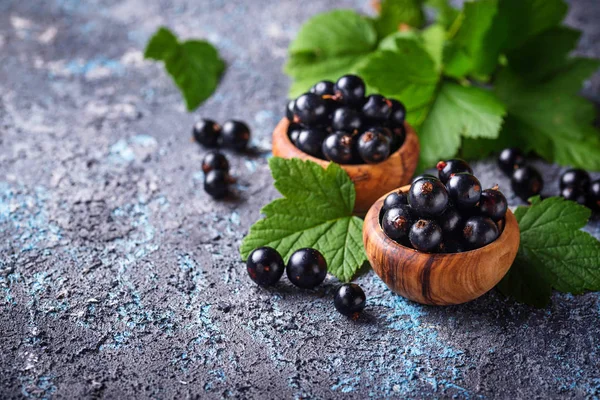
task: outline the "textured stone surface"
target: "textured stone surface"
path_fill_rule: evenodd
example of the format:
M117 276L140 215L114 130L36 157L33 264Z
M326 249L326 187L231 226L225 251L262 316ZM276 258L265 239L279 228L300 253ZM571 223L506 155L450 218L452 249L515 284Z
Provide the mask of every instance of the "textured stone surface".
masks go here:
M247 230L259 216L260 207L276 197L266 165L270 132L282 113L289 80L281 73L288 43L304 19L326 8L353 7L367 11L368 1L271 1L21 0L0 1L0 362L0 398L135 398L238 397L242 398L423 397L542 397L597 398L600 394L600 295L555 295L551 306L542 311L516 304L493 292L467 305L452 307L425 307L391 294L371 271L356 279L368 294L368 311L355 323L339 316L332 306L332 294L337 282L332 276L317 291L300 291L285 281L272 290L259 290L247 277L236 248ZM186 114L179 94L161 66L141 60L144 43L159 25L167 25L184 37L205 37L217 44L229 67L217 92L194 114ZM253 128L257 156L229 155L237 178L236 199L215 203L201 190L201 149L189 142L190 126L200 114L221 121L231 117L247 120ZM574 2L568 22L585 30L579 52L600 57L600 7L595 0ZM490 161L475 164L484 184L498 183L508 193L507 181ZM560 169L543 166L546 181L555 182ZM598 76L586 87L586 95L598 97ZM600 237L598 220L587 228ZM557 188L553 182L546 191L551 195Z

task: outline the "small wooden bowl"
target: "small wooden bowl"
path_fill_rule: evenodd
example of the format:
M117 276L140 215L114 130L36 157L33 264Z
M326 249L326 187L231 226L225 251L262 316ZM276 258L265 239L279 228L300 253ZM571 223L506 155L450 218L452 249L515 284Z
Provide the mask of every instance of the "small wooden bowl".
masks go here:
M384 161L377 164L341 165L354 183L356 191L356 197L354 213L358 215L364 215L375 201L383 194L409 182L415 171L418 161L420 148L418 138L411 126L405 123L406 139L401 147ZM298 158L315 162L324 167L328 165L329 161L321 160L299 150L290 140L287 133L289 121L284 117L275 128L272 139L272 150L274 156L285 158Z
M424 304L437 305L451 305L464 303L476 299L490 290L502 279L512 265L518 250L520 239L519 227L515 217L509 209L506 214L504 228L501 234L493 243L475 250L459 253L437 254L423 253L401 245L386 236L379 223L379 216L386 194L374 203L367 214L363 228L363 240L367 256L373 269L392 291L411 300ZM404 186L400 190L407 191L411 186Z

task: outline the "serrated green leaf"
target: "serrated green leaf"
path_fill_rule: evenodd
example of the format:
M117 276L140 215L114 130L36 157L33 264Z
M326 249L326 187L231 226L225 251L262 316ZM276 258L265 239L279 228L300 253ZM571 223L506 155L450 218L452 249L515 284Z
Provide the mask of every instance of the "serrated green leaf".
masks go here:
M435 64L438 71L441 69L442 63L444 46L445 42L446 32L443 26L437 24L433 24L422 31L422 35L423 45L425 49L431 57Z
M299 248L310 247L318 249L324 256L328 263L328 271L343 281L349 281L366 260L362 240L362 219L352 216L355 198L354 185L346 173L339 165L332 163L325 169L313 162L296 159L270 158L269 163L275 182L275 186L284 197L273 201L260 210L266 217L254 223L239 250L244 261L256 247L269 246L278 250L287 262L293 252Z
M165 62L166 69L184 96L188 111L194 110L214 92L225 67L223 60L219 56L217 50L209 42L198 40L190 40L180 43L172 32L163 27L151 38L145 51L146 58Z
M577 294L587 290L600 290L600 242L588 233L580 230L586 223L591 214L590 209L559 197L550 198L542 201L537 196L529 207L518 207L515 213L521 233L521 242L517 259L506 276L498 287L505 295L539 306L547 302L551 288L564 292Z
M444 82L428 115L418 133L421 145L420 168L432 167L438 160L453 157L460 147L461 137L480 138L494 138L498 135L502 122L502 118L505 113L504 106L495 96L492 92L476 87L465 87L452 83Z
M380 38L383 38L392 33L398 31L400 25L403 24L418 28L423 24L424 16L422 6L422 0L382 0L380 3L380 12L378 17L374 20L374 24Z

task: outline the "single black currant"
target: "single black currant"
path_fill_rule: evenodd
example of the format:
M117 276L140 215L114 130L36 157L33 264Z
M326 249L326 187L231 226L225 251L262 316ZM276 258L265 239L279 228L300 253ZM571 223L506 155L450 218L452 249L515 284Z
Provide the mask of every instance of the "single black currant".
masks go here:
M343 102L341 103L356 107L363 105L365 93L365 83L361 78L355 75L345 75L338 79L335 85L335 95Z
M235 120L231 120L224 123L222 129L222 141L224 146L234 149L238 151L246 150L250 137L250 129L244 122Z
M408 201L410 205L419 216L439 216L444 212L448 204L449 198L446 187L436 178L423 178L414 182L411 186L408 195Z
M407 193L400 191L402 190L398 190L393 192L386 196L384 200L381 212L384 213L388 210L394 207L402 205L408 205Z
M465 248L462 243L458 240L450 239L444 239L442 243L440 244L440 248L439 252L442 253L457 253L464 252Z
M294 111L295 103L295 99L290 99L292 100L289 100L286 106L286 118L291 122L293 122L294 118Z
M499 155L497 162L499 167L506 175L511 176L515 170L522 167L526 165L526 160L524 154L517 148L504 148Z
M583 192L580 188L572 187L565 187L560 190L560 196L568 200L576 202L582 205L586 205L588 201L587 202L587 197L585 192Z
M579 189L579 191L584 193L588 191L590 184L591 180L589 174L585 170L579 169L569 169L562 174L560 178L559 185L561 190L568 187Z
M322 158L322 146L325 139L327 135L326 131L319 128L307 128L302 130L299 134L296 142L296 146L302 151L308 154L318 158Z
M303 130L302 126L299 124L294 123L290 123L289 127L288 128L288 135L293 144L297 146L297 141L301 131Z
M473 171L470 166L467 162L461 159L452 159L445 161L439 161L436 166L438 173L438 177L445 185L453 174L467 172L465 173L473 174Z
M261 247L252 251L249 256L247 262L247 270L250 277L254 282L261 286L269 286L277 283L280 279L285 269L285 264L280 254L274 249L270 247Z
M438 177L431 174L426 173L417 176L412 179L411 184L413 184L419 180L424 179L434 179L439 181L439 179Z
M392 108L389 120L393 127L403 127L405 121L406 113L406 109L404 105L399 101L394 99L390 99L391 104Z
M321 126L327 123L329 110L327 102L319 95L312 93L306 93L295 99L294 114L294 121L302 124L306 126Z
M380 128L373 128L367 131L366 131L359 137L357 145L358 152L363 161L370 164L384 161L390 155L390 139L384 131Z
M333 130L340 130L349 132L353 132L361 129L363 124L363 119L361 113L349 107L338 107L333 113L331 126Z
M399 126L397 127L391 129L391 130L393 134L392 136L391 147L391 153L395 152L396 151L401 147L405 140L406 136L406 132L404 127L403 126Z
M337 311L346 316L357 318L364 308L366 303L366 296L363 290L359 285L351 283L346 283L339 287L336 292L334 299L334 305Z
M508 208L507 200L505 196L499 191L497 186L490 189L482 190L478 206L480 214L495 221L498 221L504 218Z
M395 207L388 209L383 216L382 223L382 228L385 234L390 238L394 240L403 240L407 238L414 220L413 214L409 205L400 205Z
M465 219L459 212L456 208L449 206L437 219L437 221L445 235L452 235L457 233L461 231L464 225Z
M495 241L499 235L499 229L492 219L481 216L475 216L468 219L467 220L463 229L463 237L466 244L470 249L474 249L482 247Z
M412 225L409 235L409 239L412 246L417 250L423 252L432 252L437 249L438 249L442 241L442 231L440 227L435 221L423 219L420 219Z
M387 99L383 96L378 94L372 94L367 97L365 102L362 108L362 114L372 121L385 121L390 117L392 109L392 103Z
M349 164L352 162L354 154L353 138L351 134L342 131L338 131L330 135L323 141L322 148L322 152L326 159L339 164Z
M511 182L511 188L516 195L525 201L531 197L540 194L543 188L544 184L541 174L533 167L526 165L517 169L512 173Z
M212 170L220 170L225 172L229 172L229 163L225 155L219 152L215 151L211 151L206 154L203 159L202 164L202 169L205 174Z
M304 248L298 250L291 255L286 268L286 272L289 280L295 285L302 288L313 288L323 282L327 274L327 264L325 259L320 252L315 249L309 248Z
M228 173L224 171L220 170L211 170L205 175L204 184L204 191L214 198L219 199L224 197L228 194L229 190L229 185L230 179Z
M588 197L590 208L595 209L600 209L600 180L595 180L597 181L592 182L588 193Z
M221 128L215 121L208 119L200 119L193 127L193 137L195 141L204 146L209 147L217 147L221 134Z
M455 206L456 206L460 209L467 209L475 206L479 201L482 189L479 180L472 174L465 172L452 174L446 185L449 196Z
M335 85L333 82L326 80L318 82L316 84L311 87L310 92L320 96L329 95L329 96L333 96L335 92Z

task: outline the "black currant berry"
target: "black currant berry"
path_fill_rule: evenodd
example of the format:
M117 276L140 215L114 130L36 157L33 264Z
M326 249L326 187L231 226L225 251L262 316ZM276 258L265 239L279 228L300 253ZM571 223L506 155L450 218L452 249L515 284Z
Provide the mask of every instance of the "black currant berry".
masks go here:
M369 120L374 121L385 121L390 117L392 109L392 103L387 99L383 96L378 94L372 94L367 97L365 102L362 108L362 112Z
M215 121L208 119L200 119L193 127L193 137L195 141L204 146L209 147L217 147L221 134L221 128Z
M440 227L435 221L423 219L421 219L411 226L409 236L410 242L415 249L422 252L432 252L437 249L438 249L442 241L442 231Z
M411 186L408 195L408 201L410 205L419 216L439 216L444 212L448 204L449 198L446 187L436 178L423 178L414 182Z
M311 87L310 92L320 96L329 95L329 96L333 96L335 92L335 85L333 82L326 80L317 83Z
M357 111L349 107L340 107L335 110L332 117L332 121L331 126L333 130L340 130L349 132L353 132L361 129L363 124L363 120L361 114Z
M457 233L461 231L464 225L465 220L455 207L447 207L443 214L440 215L437 219L437 221L445 235L452 235Z
M290 99L292 100L289 100L286 106L286 118L291 122L293 122L294 118L294 111L295 103L295 99Z
M394 99L390 99L391 104L392 108L389 120L393 127L403 127L405 121L406 113L406 109L404 105L399 101Z
M313 288L320 284L325 279L327 272L327 264L325 259L320 252L315 249L309 248L304 248L298 250L291 255L286 268L286 272L289 279L294 285L303 288Z
M479 201L482 189L479 180L473 175L466 172L452 174L446 185L449 196L455 206L461 209L467 209L475 206Z
M349 164L352 162L354 154L353 138L351 134L339 131L328 136L324 141L322 145L322 152L326 159L339 164Z
M479 248L491 243L496 240L499 234L499 229L492 219L480 216L474 216L467 220L463 229L463 237L467 246L471 249Z
M504 218L508 207L507 201L504 195L499 191L497 185L494 188L483 190L480 197L478 208L481 215L488 217L495 221L498 221Z
M579 169L569 169L562 174L559 182L559 186L561 190L568 187L579 189L579 191L584 193L588 191L590 184L591 180L589 174L585 170Z
M365 85L363 80L359 77L355 75L345 75L338 79L335 85L335 95L343 102L341 103L356 107L363 105L365 93Z
M346 283L339 287L336 292L334 299L334 304L337 311L346 316L357 318L359 313L365 308L366 298L364 291L359 285L351 283Z
M497 162L499 167L506 175L511 176L515 170L522 167L526 165L526 160L524 154L517 148L506 148L500 152Z
M261 286L269 286L277 283L280 279L285 269L285 264L280 254L274 249L270 247L261 247L252 251L247 260L247 270L250 277L254 282Z
M302 124L306 126L321 126L327 123L328 117L328 111L329 109L326 101L319 95L312 93L306 93L295 99L294 116L294 121Z
M413 223L413 216L409 205L401 205L385 211L382 221L382 228L385 234L390 238L398 241L407 238Z
M226 157L222 153L215 151L211 151L206 154L203 159L202 164L202 169L205 174L212 170L220 170L225 172L229 172L229 163Z
M398 190L389 194L384 200L381 212L384 213L391 208L399 206L408 204L407 193Z
M205 176L204 184L204 188L205 192L215 199L219 199L224 197L228 194L229 190L229 176L227 172L220 170L210 170Z
M588 193L588 197L590 208L595 209L600 209L600 180L595 180L597 181L592 182Z
M457 240L449 239L448 240L444 239L442 243L440 245L440 252L443 253L458 253L463 252L466 250L465 249L461 242Z
M391 129L392 133L391 149L391 153L395 152L396 151L401 147L404 142L406 138L406 132L404 127L403 126L399 126Z
M473 174L473 171L470 166L467 162L461 159L453 159L445 161L439 161L436 166L438 173L439 178L445 185L452 175L458 173L465 173Z
M390 153L390 140L386 133L380 128L374 128L364 132L359 138L357 144L358 152L363 161L370 164L377 163L386 160Z
M524 166L517 169L512 173L511 182L511 186L514 193L519 197L525 201L531 197L540 194L543 188L544 183L540 173L534 168L530 166Z
M583 205L587 204L587 197L585 192L578 188L574 187L564 187L560 192L560 196L568 200L576 202L579 204Z
M302 130L299 134L296 142L296 146L302 151L308 154L318 158L323 158L322 150L322 146L324 141L326 137L326 132L319 128L307 128Z
M288 135L293 144L297 146L297 141L301 131L303 130L302 126L299 124L294 123L290 123L289 127L288 128Z
M244 122L235 120L231 120L226 122L225 122L222 128L222 141L224 146L234 149L238 151L246 150L250 137L250 130Z
M427 174L422 174L417 176L412 179L411 184L413 184L419 180L424 179L434 179L439 181L439 178L431 174L429 174L425 173Z

